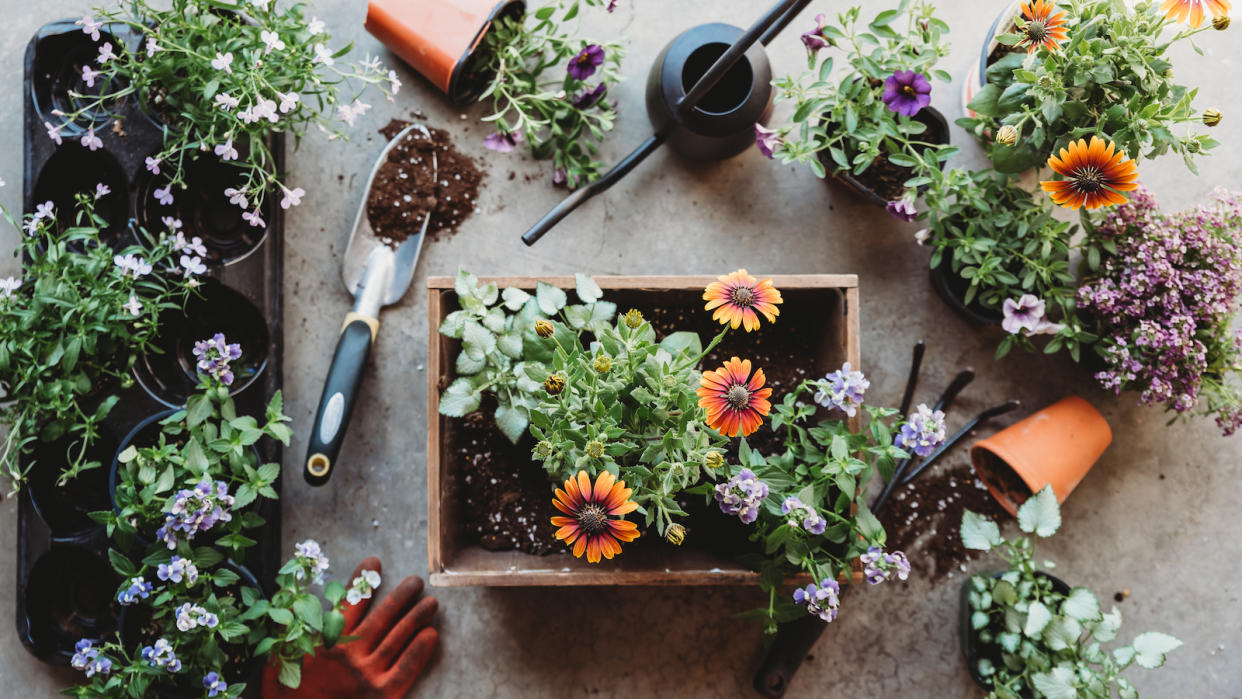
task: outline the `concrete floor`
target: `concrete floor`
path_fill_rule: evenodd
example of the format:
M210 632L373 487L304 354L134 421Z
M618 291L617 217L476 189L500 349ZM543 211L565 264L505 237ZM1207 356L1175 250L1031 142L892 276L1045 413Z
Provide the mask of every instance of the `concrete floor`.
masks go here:
M491 172L477 213L456 237L425 247L414 284L402 303L388 310L342 465L329 487L312 490L298 475L306 440L296 437L286 460L285 542L315 536L324 546L341 576L365 553L382 557L387 580L426 570L425 444L426 276L453 273L459 264L481 274L622 273L720 273L742 266L759 273L855 272L861 277L863 362L875 402L897 403L913 341L927 340L923 401L961 366L974 365L980 376L959 401L950 430L979 409L1012 397L1037 408L1071 392L1084 395L1106 413L1116 441L1065 506L1062 534L1042 548L1062 576L1106 596L1126 587L1124 640L1148 628L1173 633L1187 642L1160 671L1132 670L1128 675L1147 696L1242 697L1242 549L1235 529L1241 504L1242 436L1224 440L1209 421L1165 427L1165 415L1103 393L1067 359L1015 356L997 364L991 359L996 333L977 330L950 314L926 282L927 253L913 243L911 226L802 171L769 163L753 150L729 162L693 166L663 150L602 198L584 207L534 248L523 247L517 236L564 194L550 185L546 166L517 153L501 156L483 150L479 108L457 112L401 65L405 87L395 104L378 101L345 145L313 136L288 158L295 182L310 194L288 217L286 298L286 407L302 435L309 427L347 298L339 279L339 257L380 141L375 129L416 109L455 134L461 148L488 160ZM757 589L438 590L442 606L443 651L413 693L425 697L560 696L746 696L762 649L758 628L728 616L757 604ZM855 595L797 675L788 697L976 696L957 647L957 578L935 586L917 579ZM641 96L650 59L680 30L713 19L748 25L760 7L744 0L684 0L674 3L622 1L615 15L590 20L602 33L630 36L624 83L615 93L623 113L603 160L614 161L649 133ZM1234 87L1242 56L1236 36L1209 34L1200 41L1207 56L1179 51L1177 75L1202 87L1201 106L1218 106L1227 116L1215 133L1225 146L1201 162L1201 177L1190 177L1175 159L1142 167L1144 181L1167 207L1188 207L1213 186L1242 181L1242 163L1229 148L1242 144L1242 96ZM0 46L0 151L3 155L1 201L12 210L20 204L21 57L28 37L45 21L82 14L83 0L3 1ZM0 628L0 695L50 697L74 679L71 672L52 670L26 655L7 621ZM943 66L960 79L975 58L982 35L1004 2L942 0L941 15L952 27L956 49ZM353 38L360 56L383 48L362 30L364 2L321 0L318 10L340 44ZM776 73L804 66L798 35L815 15L844 5L823 1L808 10L769 51ZM933 101L950 119L958 117L960 84L934 86ZM15 561L13 536L0 537L0 570ZM0 503L0 531L13 532L16 507ZM0 609L6 619L14 607L13 587L0 586ZM978 162L978 149L966 143L964 160ZM10 248L15 234L5 231L0 247ZM0 276L14 266L5 256ZM962 448L949 461L967 460Z

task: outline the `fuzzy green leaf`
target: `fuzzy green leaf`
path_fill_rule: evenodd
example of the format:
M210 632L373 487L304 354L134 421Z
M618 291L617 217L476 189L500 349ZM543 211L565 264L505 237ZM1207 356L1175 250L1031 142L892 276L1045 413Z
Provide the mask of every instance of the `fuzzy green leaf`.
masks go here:
M1149 669L1154 669L1163 665L1166 661L1165 655L1183 644L1180 640L1170 635L1158 632L1145 632L1136 637L1131 645L1136 653L1134 660L1139 666Z
M541 281L538 284L536 290L536 297L539 308L542 312L550 316L557 314L567 303L568 297L564 290Z
M582 302L588 304L596 302L603 296L603 292L596 282L590 276L580 273L575 273L575 284L576 294Z
M963 514L961 526L961 535L963 546L969 549L986 551L1002 543L999 527L996 523L977 513L967 510Z
M1017 516L1020 529L1028 533L1034 533L1041 537L1051 537L1061 525L1061 516L1056 496L1052 489L1051 485L1047 485L1024 503L1018 510Z

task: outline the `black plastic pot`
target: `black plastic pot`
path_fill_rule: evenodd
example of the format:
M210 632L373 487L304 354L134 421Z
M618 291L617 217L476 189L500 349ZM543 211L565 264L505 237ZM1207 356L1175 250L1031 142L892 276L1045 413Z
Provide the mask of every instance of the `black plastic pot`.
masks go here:
M77 110L79 98L72 97L71 93L90 97L114 92L122 86L100 78L93 81L93 86L88 86L82 77L82 66L98 67L95 62L100 44L108 42L119 54L122 44L115 36L103 31L98 43L79 30L78 32L66 32L50 36L36 45L33 60L34 82L32 96L37 107L41 113L51 116L53 110L69 113ZM62 131L62 137L67 140L81 134L89 127L102 128L108 124L108 113L91 111ZM60 120L48 120L58 125Z
M839 166L831 157L827 151L820 151L817 157L824 166L832 179L838 181L859 196L879 206L886 206L891 200L878 193L848 170L838 172ZM927 125L927 131L923 134L924 140L945 145L950 144L950 132L948 122L938 110L928 106L918 112L912 119ZM920 193L926 190L926 185L919 188ZM865 178L867 173L865 171L861 177ZM939 164L943 170L944 162Z
M100 240L117 249L132 243L133 239L129 235L129 190L126 176L116 158L106 150L92 151L73 141L66 141L47 162L35 182L33 197L37 203L52 201L57 216L56 221L61 230L78 225L71 214L76 208L75 196L80 193L94 196L97 184L103 184L110 189L110 193L94 200L95 213L107 223L100 231Z
M929 269L929 279L932 287L940 298L962 317L978 325L999 326L1005 316L1000 312L983 306L974 299L969 305L964 302L966 292L970 285L969 281L954 273L952 269L953 256L951 250L946 249L939 266Z
M19 588L18 597L22 605L17 620L18 633L24 644L41 659L58 664L67 664L79 639L103 640L117 629L117 606L114 596L120 582L105 559L88 548L75 544L54 544L34 562L24 586Z
M771 111L773 97L771 68L765 51L760 43L751 46L742 57L685 117L678 117L676 105L724 52L742 36L744 30L728 24L714 23L693 27L674 38L656 58L648 78L646 93L647 111L655 132L667 132L669 147L686 158L705 161L726 159L754 146L754 124L766 121Z
M977 631L972 628L971 619L973 612L969 599L972 588L969 575L962 585L960 592L959 627L961 646L971 677L978 686L986 690L992 690L992 682L979 673L978 664L981 657L981 649ZM1071 589L1069 585L1055 576L1039 570L1036 574L1051 581L1053 590L1063 595L1068 595ZM990 574L994 578L1001 578L1002 572ZM1031 695L1023 693L1023 698L1027 699ZM997 657L994 662L1000 662Z
M259 309L242 294L208 278L197 294L189 300L184 311L174 309L162 314L160 332L153 342L152 350L139 357L134 366L133 374L142 387L154 400L167 407L182 407L199 384L197 361L193 351L196 342L210 338L217 333L223 333L228 342L241 344L242 356L229 364L236 378L230 388L230 394L236 396L251 386L263 373L268 361L269 340L267 323Z
M96 438L87 449L86 459L100 462L100 467L87 470L63 485L58 484L69 450L75 453L77 448L72 439L49 443L37 443L30 457L34 464L29 474L27 489L36 513L48 527L54 540L71 540L89 535L103 526L89 518L89 513L107 510L109 506L107 485L109 464L113 458L117 444L115 438L105 432Z

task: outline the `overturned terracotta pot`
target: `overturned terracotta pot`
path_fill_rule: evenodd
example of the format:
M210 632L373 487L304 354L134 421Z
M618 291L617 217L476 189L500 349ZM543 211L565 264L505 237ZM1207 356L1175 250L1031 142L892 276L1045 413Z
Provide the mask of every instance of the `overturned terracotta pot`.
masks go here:
M1112 436L1108 423L1094 407L1080 397L1070 396L975 444L971 450L971 459L976 473L999 503L1013 516L1029 496L1051 483L1058 502L1063 503L1110 444Z
M526 11L523 0L370 0L365 25L366 30L448 96L453 105L465 105L475 100L484 90L489 78L481 69L482 59L477 54L483 43L483 39L495 21L502 17L518 18Z

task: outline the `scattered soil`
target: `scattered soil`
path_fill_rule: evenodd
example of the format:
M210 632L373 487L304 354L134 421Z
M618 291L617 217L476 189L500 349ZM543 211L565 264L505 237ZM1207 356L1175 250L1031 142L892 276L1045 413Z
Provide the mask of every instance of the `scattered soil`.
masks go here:
M454 149L449 132L429 126L430 141L420 132L412 132L390 152L386 163L381 166L371 186L367 202L367 216L375 233L382 241L395 246L417 231L429 211L431 216L427 236L434 241L443 234L452 235L469 216L477 210L476 202L484 174L475 160ZM379 132L391 140L411 122L394 119Z
M962 545L959 532L963 511L970 510L996 521L1002 521L1009 516L976 477L969 463L950 467L937 465L910 484L895 491L884 509L876 514L887 529L888 548L905 552L918 575L933 583L952 575L953 570L963 570L965 562L977 556L980 552L967 550Z

